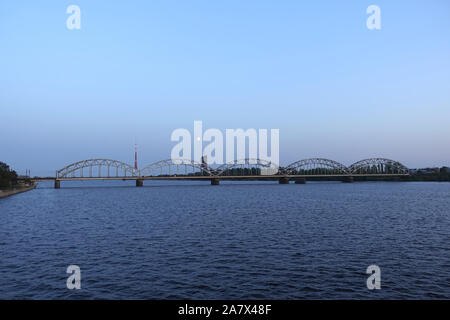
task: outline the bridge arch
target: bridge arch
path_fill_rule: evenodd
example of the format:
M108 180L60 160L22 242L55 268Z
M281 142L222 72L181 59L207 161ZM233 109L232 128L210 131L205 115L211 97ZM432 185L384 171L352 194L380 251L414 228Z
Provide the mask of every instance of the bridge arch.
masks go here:
M140 170L139 175L143 177L148 176L171 176L175 175L186 176L194 176L198 175L203 176L209 176L213 175L210 168L203 164L199 162L187 159L166 159L168 160L163 160L152 163L146 166Z
M283 169L284 173L289 174L296 175L310 175L333 174L342 174L346 175L349 174L349 169L344 165L340 163L333 160L322 158L310 158L297 161L289 165Z
M97 178L116 177L133 177L138 175L138 171L132 166L123 162L115 160L107 159L89 159L72 163L59 170L57 170L56 174L56 178L93 177ZM84 175L84 168L90 168L87 176ZM97 169L94 173L94 167L97 167Z
M390 159L382 158L368 158L370 159L365 159L357 162L351 165L349 169L352 174L409 174L409 169L405 166L399 162Z
M279 169L279 165L269 161L261 159L252 158L246 159L235 160L224 164L215 169L214 173L219 176L234 175L232 176L255 175L273 175L278 173Z

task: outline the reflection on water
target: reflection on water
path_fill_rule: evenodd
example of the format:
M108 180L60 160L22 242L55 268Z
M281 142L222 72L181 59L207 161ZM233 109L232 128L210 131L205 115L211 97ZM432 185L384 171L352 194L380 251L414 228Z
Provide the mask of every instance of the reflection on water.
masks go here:
M279 185L275 182L221 182L221 186L210 186L209 182L147 181L144 188L134 188L134 181L62 182L61 190L54 190L51 183L40 183L36 190L0 200L0 299L17 298L63 299L84 298L160 299L183 298L204 299L401 298L450 298L450 183L444 183L309 183L305 185ZM366 288L366 267L372 264L381 266L382 290L371 291ZM72 264L80 265L82 274L82 290L66 289L66 267Z

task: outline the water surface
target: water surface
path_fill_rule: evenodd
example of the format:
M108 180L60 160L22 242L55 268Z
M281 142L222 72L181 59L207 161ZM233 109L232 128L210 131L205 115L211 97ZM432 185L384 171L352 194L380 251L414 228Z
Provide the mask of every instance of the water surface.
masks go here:
M335 182L311 182L305 185L279 185L274 182L221 182L221 186L210 186L208 182L146 181L143 188L134 188L134 181L62 182L62 189L54 190L51 183L40 183L36 190L0 200L0 299L177 299L181 298L204 299L355 299L450 298L450 183L379 182L346 184ZM373 263L381 267L382 290L371 291L366 288L366 268ZM66 289L66 267L73 264L80 266L82 274L82 290Z

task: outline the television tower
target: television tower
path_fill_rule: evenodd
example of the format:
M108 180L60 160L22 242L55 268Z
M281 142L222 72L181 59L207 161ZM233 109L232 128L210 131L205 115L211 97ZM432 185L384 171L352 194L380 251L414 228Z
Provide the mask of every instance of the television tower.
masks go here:
M137 155L137 145L135 142L135 152L134 154L135 158L134 165L134 169L138 170L138 166Z

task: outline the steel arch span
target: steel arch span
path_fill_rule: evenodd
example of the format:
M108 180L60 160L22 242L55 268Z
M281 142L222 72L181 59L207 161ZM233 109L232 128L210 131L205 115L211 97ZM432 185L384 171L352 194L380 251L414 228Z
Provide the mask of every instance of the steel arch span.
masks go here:
M215 169L214 172L217 176L234 176L267 175L276 175L279 171L279 165L266 160L259 159L253 158L245 159L235 160L222 165Z
M212 176L213 174L210 168L203 164L199 162L187 159L168 159L155 162L148 165L139 171L139 176L143 177L158 176Z
M282 170L287 174L298 175L328 175L326 174L334 175L338 175L340 174L345 175L349 175L349 169L344 165L340 163L333 160L322 158L312 158L300 160L289 165Z
M349 168L351 174L368 174L372 175L376 174L389 175L409 175L409 169L405 166L399 162L390 159L382 158L372 158L359 161L353 164Z
M77 177L81 178L85 177L94 178L125 177L133 177L138 175L138 171L132 166L123 162L115 160L107 159L89 159L76 162L68 165L61 169L56 171L56 178L73 178ZM89 171L87 176L84 175L84 169L89 167ZM94 173L93 168L98 168Z

